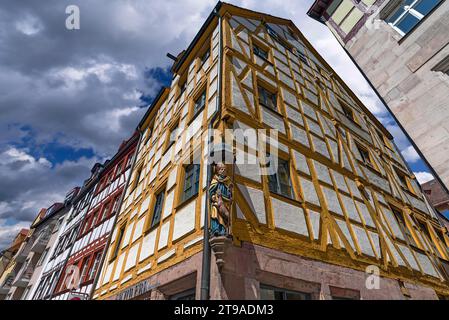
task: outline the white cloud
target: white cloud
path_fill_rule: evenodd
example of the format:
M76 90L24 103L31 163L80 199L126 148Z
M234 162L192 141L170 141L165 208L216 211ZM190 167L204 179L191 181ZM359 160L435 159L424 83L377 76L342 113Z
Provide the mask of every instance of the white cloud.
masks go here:
M27 15L18 20L15 25L17 30L28 36L31 36L36 34L43 29L43 26L41 22L37 17L31 15Z
M425 183L434 179L434 177L428 172L423 171L419 172L414 172L414 174L416 177L418 181L421 185Z
M47 168L51 167L51 162L44 158L43 157L39 158L35 158L27 153L26 150L23 150L11 147L0 154L0 165L9 165L17 163L21 165L14 168L18 171L24 171L33 170L41 168Z
M409 146L403 150L401 152L405 160L410 163L414 163L421 159L420 158L420 157L416 150L415 151L414 147L410 145L411 146Z
M9 246L14 237L17 235L20 230L24 228L27 229L29 228L29 223L24 222L20 222L16 224L12 225L7 225L5 220L1 219L0 220L0 250L5 248Z

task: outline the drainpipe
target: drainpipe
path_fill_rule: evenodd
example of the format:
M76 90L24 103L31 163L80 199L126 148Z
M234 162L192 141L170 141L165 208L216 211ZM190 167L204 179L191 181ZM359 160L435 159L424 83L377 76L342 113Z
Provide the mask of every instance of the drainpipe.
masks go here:
M139 134L139 138L137 146L135 147L135 151L133 157L133 161L129 170L129 176L123 188L117 212L115 214L113 226L114 227L116 226L120 212L123 202L125 194L130 182L132 173L134 169L140 145L142 141L142 137L143 133L140 127L138 127ZM99 266L103 267L106 260L107 251L111 243L112 239L113 230L111 230L110 235L106 244L103 250L102 257ZM98 269L96 273L94 281L92 285L92 289L89 296L89 300L92 300L98 282L102 270Z
M201 283L200 300L210 300L210 283L211 261L211 250L209 240L209 192L212 175L212 164L208 163L207 170L207 179L206 196L204 212L203 243L202 265L201 278ZM207 147L208 151L207 155L209 160L213 149L211 147L212 143L211 138L211 133L212 125L216 119L218 119L221 112L222 71L221 73L223 60L222 57L222 18L218 13L217 8L214 8L214 14L218 17L219 39L218 70L218 83L217 106L216 110L212 116L208 126L208 140Z

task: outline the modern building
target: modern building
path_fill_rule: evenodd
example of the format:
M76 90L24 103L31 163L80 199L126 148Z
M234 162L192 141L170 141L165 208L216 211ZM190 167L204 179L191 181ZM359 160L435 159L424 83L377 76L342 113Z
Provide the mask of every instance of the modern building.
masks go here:
M91 202L87 204L87 210L84 216L76 226L79 231L70 251L68 259L62 272L52 296L52 299L59 300L67 300L75 297L81 299L86 299L90 298L92 292L94 280L103 258L105 247L110 237L110 231L112 230L115 220L115 216L118 211L124 188L128 179L133 158L139 137L137 131L128 141L124 141L116 154L112 159L107 161L99 174L98 182L91 198ZM78 276L76 284L72 286L72 282L66 280L71 276L76 268Z
M12 281L14 280L11 272L15 265L13 258L16 254L20 248L23 243L26 239L30 229L21 229L14 239L9 247L3 250L0 254L0 300L5 300L6 296L11 288Z
M135 162L93 297L99 299L435 299L449 295L449 238L395 146L389 133L310 44L291 21L219 2L187 49L177 57L172 69L174 75L170 88L162 89L138 125L141 136ZM227 159L208 159L212 149L215 156L223 154ZM203 225L214 227L212 234Z
M378 93L411 140L420 154L432 170L434 175L448 192L449 184L449 111L446 104L449 99L449 26L447 22L449 18L449 2L440 0L316 0L308 13L311 17L325 24L332 32Z

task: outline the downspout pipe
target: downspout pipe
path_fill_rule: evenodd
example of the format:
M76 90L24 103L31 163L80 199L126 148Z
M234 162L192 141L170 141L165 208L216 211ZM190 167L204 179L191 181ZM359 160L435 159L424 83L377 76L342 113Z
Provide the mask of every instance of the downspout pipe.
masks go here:
M137 157L140 146L142 139L143 133L140 124L138 128L139 135L139 139L136 147L134 152L133 159L131 166L129 170L129 176L122 190L122 195L121 193L120 199L119 206L114 218L113 226L116 227L117 222L121 211L121 207L122 207L125 194L131 180L132 173L134 169L135 165L137 161ZM99 265L103 268L106 260L107 252L112 241L113 230L111 230L110 235L106 244L103 250L101 261ZM89 299L92 300L100 276L102 272L102 269L98 269L96 273L94 281L92 285L92 289L90 293Z
M207 163L207 177L206 198L204 212L203 241L202 262L201 277L200 300L210 300L210 284L211 262L211 251L209 239L210 238L209 229L209 192L212 175L212 163L209 163L213 149L213 143L210 139L214 136L211 133L213 123L218 119L221 112L222 88L222 65L223 61L222 56L222 17L218 14L219 6L214 9L214 15L218 17L219 39L218 70L218 84L217 107L208 124Z

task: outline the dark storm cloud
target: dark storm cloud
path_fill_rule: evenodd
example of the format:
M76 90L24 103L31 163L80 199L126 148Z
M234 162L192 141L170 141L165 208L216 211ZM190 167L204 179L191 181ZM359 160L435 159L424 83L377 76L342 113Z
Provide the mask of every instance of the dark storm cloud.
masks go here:
M86 179L95 161L103 161L115 153L121 141L130 136L145 111L144 104L139 98L144 95L146 102L158 91L162 82L166 82L166 71L171 62L165 55L167 51L176 54L186 47L210 11L215 1L182 1L171 1L73 0L69 1L55 0L1 0L0 8L0 245L6 243L23 224L32 220L40 208L49 206L53 201L61 201L65 193ZM69 159L57 164L48 162L51 157L36 151L49 144L72 148L93 150L94 158ZM65 23L67 16L65 10L68 5L76 5L80 8L81 18L80 30L66 30ZM7 224L13 220L18 222L14 225Z

